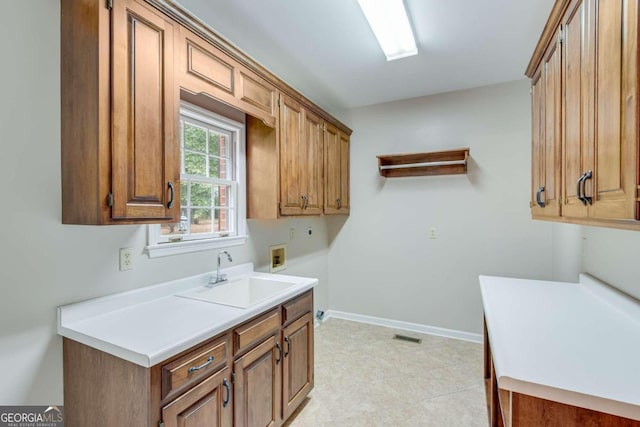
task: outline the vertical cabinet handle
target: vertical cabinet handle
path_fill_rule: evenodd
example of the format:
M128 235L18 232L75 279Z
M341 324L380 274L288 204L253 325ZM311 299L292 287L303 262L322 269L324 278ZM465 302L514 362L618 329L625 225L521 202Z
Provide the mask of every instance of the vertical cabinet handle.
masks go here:
M592 179L592 171L590 170L586 172L585 171L584 177L582 180L582 196L583 204L587 205L588 204L592 205L593 198L589 196L586 196L586 182L588 179Z
M541 196L544 191L545 193L545 186L542 186L537 190L536 195L536 201L539 206L544 208L546 206L546 202L544 200L543 201Z
M284 354L285 358L286 357L289 355L290 349L290 341L288 336L285 336L284 340L287 345L286 350Z
M230 385L227 379L225 378L223 381L223 386L225 387L226 391L226 396L223 402L223 407L227 407L230 401L231 394Z
M170 199L167 204L167 208L171 209L173 205L175 193L174 186L172 182L170 180L168 183L168 187L170 191Z
M279 343L276 343L276 348L278 352L278 354L276 360L276 364L279 364L282 358L282 349Z
M342 205L342 203L341 198L337 198L336 200L336 204L338 209L341 209Z
M577 182L577 197L585 206L587 203L582 194L582 183L586 178L586 173L583 173Z

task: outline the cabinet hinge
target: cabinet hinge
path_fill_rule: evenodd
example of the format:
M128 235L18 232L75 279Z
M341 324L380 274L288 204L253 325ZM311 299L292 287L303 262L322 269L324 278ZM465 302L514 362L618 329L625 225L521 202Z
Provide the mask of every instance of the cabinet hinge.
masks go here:
M235 382L235 372L232 372L231 375L231 381L233 385Z
M278 209L281 210L282 210L282 204L280 201L278 204Z
M563 33L562 29L559 30L558 39L558 43L561 44L563 43Z
M159 427L165 427L165 426L164 422L160 421L159 423Z
M112 8L113 10L113 1L115 0L106 0L106 5L107 9L111 10Z
M279 98L277 102L278 107L282 106L281 105L281 102Z
M109 207L113 207L114 203L114 198L113 193L109 193L107 198L108 204Z

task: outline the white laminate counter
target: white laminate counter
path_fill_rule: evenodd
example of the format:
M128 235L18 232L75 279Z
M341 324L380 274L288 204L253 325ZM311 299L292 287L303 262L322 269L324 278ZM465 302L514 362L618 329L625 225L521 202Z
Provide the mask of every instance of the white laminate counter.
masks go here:
M250 274L257 277L268 277L294 282L294 286L275 296L245 309L181 297L175 295L189 289L205 285L213 273L208 273L127 292L58 307L58 334L97 349L145 367L151 367L240 323L312 288L318 283L318 279L281 275L275 275L254 272L252 263L224 270L232 280Z
M640 421L640 304L635 300L622 294L591 276L581 274L579 283L569 283L480 276L480 284L490 345L499 388L528 395L634 419Z

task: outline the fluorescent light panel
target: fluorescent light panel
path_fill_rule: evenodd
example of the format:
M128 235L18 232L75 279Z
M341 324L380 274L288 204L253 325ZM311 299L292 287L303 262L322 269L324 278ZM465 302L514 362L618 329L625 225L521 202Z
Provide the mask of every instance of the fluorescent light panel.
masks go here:
M359 4L388 60L389 61L417 54L417 49L415 41L403 2L403 0L358 0Z

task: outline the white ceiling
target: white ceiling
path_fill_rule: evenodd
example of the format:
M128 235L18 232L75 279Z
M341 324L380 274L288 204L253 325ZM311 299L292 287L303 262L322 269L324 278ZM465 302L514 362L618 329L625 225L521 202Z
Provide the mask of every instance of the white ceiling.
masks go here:
M224 37L312 100L331 112L338 110L521 79L553 4L553 0L405 0L419 50L418 56L387 62L356 1L349 0L179 0L182 5Z

